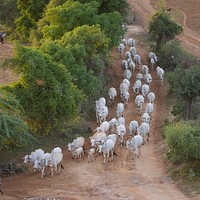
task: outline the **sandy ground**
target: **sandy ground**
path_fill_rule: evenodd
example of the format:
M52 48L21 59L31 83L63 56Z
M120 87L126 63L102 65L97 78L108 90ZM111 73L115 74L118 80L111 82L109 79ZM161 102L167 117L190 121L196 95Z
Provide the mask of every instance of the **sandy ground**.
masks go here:
M40 180L40 174L33 175L32 173L22 174L10 177L3 178L3 187L4 195L0 196L2 200L36 199L77 200L178 200L195 200L200 199L200 196L194 196L188 197L177 188L175 184L166 172L162 157L165 149L165 145L160 135L163 125L163 120L167 118L171 120L170 109L165 103L165 98L168 86L165 81L162 87L157 78L154 70L151 72L153 79L150 89L156 94L156 98L153 115L150 125L151 129L150 134L150 141L141 147L141 157L133 159L131 152L127 151L124 146L121 149L117 143L116 147L116 155L113 161L103 164L103 160L100 155L95 162L88 163L86 158L77 162L71 158L69 154L63 146L64 156L64 168L59 176L57 173L52 179L49 175ZM141 40L141 34L146 34L147 28L146 24L153 9L147 0L133 1L129 0L130 5L132 5L132 9L137 12L142 23L140 26L136 25L129 25L125 38L132 37L137 41L136 47L138 52L142 58L142 64L148 64L147 56L150 49ZM119 95L119 86L123 78L121 66L121 59L117 51L113 50L113 66L108 70L111 80L108 86L114 86L117 90ZM137 115L136 109L134 105L134 100L135 96L130 87L130 97L128 107L124 114L126 121L126 128L132 119L136 119L141 124L141 116ZM118 96L113 107L109 106L109 113L108 120L116 116L116 104L121 101ZM131 80L131 88L135 80L136 71ZM95 121L92 123L94 128L98 126ZM127 132L126 139L129 137ZM183 35L182 38L187 37Z

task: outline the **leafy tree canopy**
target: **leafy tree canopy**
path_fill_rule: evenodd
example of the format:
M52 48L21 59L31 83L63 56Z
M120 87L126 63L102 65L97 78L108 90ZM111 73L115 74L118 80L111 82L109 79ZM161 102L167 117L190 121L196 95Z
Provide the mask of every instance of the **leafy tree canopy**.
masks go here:
M84 100L84 96L81 91L76 88L72 81L72 77L64 66L53 61L50 56L48 56L41 51L36 49L26 48L18 45L16 46L15 61L15 68L21 73L21 77L19 81L15 83L12 87L7 87L8 90L14 93L19 100L24 109L26 114L28 117L27 121L30 125L33 130L42 134L46 133L48 134L56 125L61 124L67 121L72 121L78 118L78 105Z
M98 4L94 2L83 4L76 2L72 0L68 0L70 1L66 1L64 4L54 7L48 7L48 8L45 13L44 19L38 24L39 28L43 34L44 38L47 39L49 38L55 40L53 39L58 39L62 37L66 32L71 31L75 28L86 24L91 25L93 24L97 14L97 8ZM43 22L43 21L45 21L45 26Z
M170 15L167 11L165 6L163 5L162 4L160 10L155 13L150 21L149 26L149 32L152 38L152 39L156 41L156 50L159 51L163 45L165 43L175 38L175 36L179 34L183 31L182 27L173 20Z
M108 0L96 0L97 3L98 1L99 6L98 10L98 14L108 13L113 12L119 12L123 17L124 19L127 15L129 6L127 0L112 0L114 1ZM82 3L91 2L91 0L76 0Z
M55 42L46 40L42 45L41 48L44 52L52 56L53 60L66 66L68 70L73 77L74 82L83 92L89 96L97 95L102 89L102 82L100 76L105 68L105 59L108 53L108 47L109 41L107 37L103 34L98 26L90 26L84 25L86 26L77 27L72 31L64 34L60 41Z
M35 0L31 0L27 1L21 0L17 0L17 6L20 12L20 17L16 19L17 31L19 35L20 38L26 39L28 38L30 33L30 29L34 29L37 28L36 22L41 18L42 18L44 9L49 2L51 0L39 0L41 1Z

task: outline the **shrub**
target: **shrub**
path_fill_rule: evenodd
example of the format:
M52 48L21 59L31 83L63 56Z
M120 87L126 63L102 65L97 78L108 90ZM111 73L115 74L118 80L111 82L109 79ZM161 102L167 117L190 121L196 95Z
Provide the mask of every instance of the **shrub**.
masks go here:
M163 67L162 68L166 69L167 68L171 70L173 70L177 68L177 67L186 68L190 67L190 66L195 64L197 62L196 58L182 48L181 48L180 44L176 41L171 41L164 45L161 50L158 54L159 60L159 65Z
M164 128L164 134L166 138L166 142L169 148L169 150L168 155L170 160L175 163L180 163L193 162L200 159L200 130L199 126L195 126L188 122L181 122L173 124L172 124Z

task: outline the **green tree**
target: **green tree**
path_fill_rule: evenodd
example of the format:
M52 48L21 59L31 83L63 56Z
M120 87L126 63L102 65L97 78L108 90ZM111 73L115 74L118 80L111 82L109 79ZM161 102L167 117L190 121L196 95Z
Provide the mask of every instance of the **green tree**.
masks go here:
M96 18L97 12L97 3L93 2L84 4L79 3L72 0L68 0L70 1L66 1L64 4L54 7L50 7L50 6L47 8L43 19L38 23L39 29L45 39L53 39L53 40L61 38L64 34L65 33L71 31L75 28L79 26L86 25L84 24L90 25L94 24L94 19Z
M200 69L199 71L200 65L195 65L197 66L192 66L188 69L184 69L178 68L175 72L171 72L168 76L168 80L170 84L171 88L171 91L176 95L178 103L180 100L185 103L185 110L183 111L184 115L184 118L188 120L191 118L191 107L194 102L196 102L196 101L200 94L200 78L199 80L200 74Z
M63 4L56 6L52 6L51 3L48 5L43 18L38 22L38 33L33 34L38 36L39 40L43 38L44 39L58 40L67 32L74 31L72 30L80 26L87 25L91 26L92 25L100 25L100 28L110 40L109 46L111 48L119 43L120 40L120 36L124 34L123 30L121 25L123 20L119 12L115 12L105 13L98 15L98 8L99 4L95 1L92 1L84 4L77 1L69 0Z
M19 103L14 97L14 96L0 89L0 149L7 147L14 147L12 146L19 147L23 147L29 144L35 140L35 139L29 132L29 130L27 126L22 119L23 111L22 113L22 108Z
M16 19L16 24L17 28L16 30L20 38L23 39L27 40L29 37L31 28L32 29L36 29L37 27L36 23L41 17L42 19L44 9L49 2L51 0L39 0L41 1L35 0L28 0L30 1L22 0L17 0L17 6L20 12L20 17Z
M78 107L80 103L84 100L84 96L81 91L77 89L75 85L72 82L72 77L63 65L54 62L51 57L39 50L24 47L17 44L16 48L14 62L13 61L14 67L21 75L20 79L15 83L11 86L7 86L6 89L12 92L17 98L24 109L26 116L28 117L26 121L30 126L33 131L42 134L48 134L55 128L59 128L67 123L72 121L78 119Z
M121 36L124 35L124 32L121 27L122 27L122 24L123 20L119 12L111 12L109 13L105 13L101 14L96 17L96 24L99 24L102 30L105 34L111 40L110 45L111 48L118 45L120 40L121 40Z
M113 0L115 1L107 0L94 0L99 3L98 10L98 14L109 13L115 12L119 12L122 17L125 18L126 18L128 13L129 5L127 1L128 0ZM91 0L76 0L82 3L92 2L91 1Z
M153 15L151 21L150 19L149 27L149 31L150 35L152 38L156 43L156 51L159 52L162 46L167 42L175 38L176 35L180 34L183 30L182 26L181 26L175 22L167 11L165 5L161 3L160 9Z
M103 34L98 26L89 26L85 25L85 26L78 27L73 30L67 33L62 37L60 41L55 42L46 40L42 45L41 48L44 52L52 56L53 60L59 63L63 64L70 73L72 75L74 84L81 90L89 97L98 95L102 91L103 79L104 78L103 74L105 67L106 63L106 59L108 52L109 39Z

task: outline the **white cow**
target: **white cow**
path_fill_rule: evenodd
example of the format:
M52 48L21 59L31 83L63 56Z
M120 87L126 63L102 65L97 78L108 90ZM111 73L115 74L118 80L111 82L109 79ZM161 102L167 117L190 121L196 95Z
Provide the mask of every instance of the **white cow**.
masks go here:
M128 103L130 95L128 91L123 91L122 96L122 101L124 102L126 109L128 107Z
M114 134L109 134L107 137L107 141L109 139L113 139L114 142L118 141L117 140L117 135L113 133Z
M119 137L120 141L120 146L122 147L125 134L126 134L126 129L125 125L121 124L119 124L117 128L117 133Z
M123 43L126 49L127 43L127 39L123 38L121 41L121 43Z
M132 74L130 70L129 69L125 69L127 70L124 70L124 78L130 80L132 76Z
M114 87L110 87L108 91L109 101L111 104L112 106L114 104L114 100L117 95L117 91L116 90Z
M146 84L150 86L150 85L152 81L152 77L150 73L148 73L144 75L144 80Z
M110 123L107 121L103 121L105 122L102 122L100 126L96 128L97 132L103 132L108 133L110 127Z
M128 69L128 62L126 60L122 60L121 65L121 67L123 71Z
M141 70L143 74L148 74L149 73L149 69L147 65L142 65L142 69Z
M120 85L120 96L122 101L124 101L124 97L127 91L129 90L128 85L129 84L127 84L123 81ZM128 80L126 79L125 79L123 80Z
M96 108L96 115L97 123L100 123L100 116L101 108L105 106L106 106L106 101L104 97L102 97L98 100L96 100L95 104L96 102L95 110Z
M155 99L155 95L154 92L150 92L147 96L147 98L149 102L150 103L154 103Z
M40 165L42 169L41 172L41 178L43 178L47 172L48 165L48 161L50 158L52 154L50 153L45 153L42 158L40 163L37 164Z
M156 69L157 75L162 85L163 85L164 77L164 70L162 68L158 66L157 68L156 66Z
M132 38L128 38L128 41L127 42L129 47L134 47L136 44L135 40Z
M150 115L146 112L144 112L142 116L142 120L143 122L150 123Z
M149 123L144 122L143 121L137 130L139 136L140 134L143 138L143 143L145 143L145 137L147 141L149 141L149 137L150 127Z
M145 108L145 112L149 114L150 117L154 109L154 107L153 103L147 103Z
M103 144L107 139L107 134L104 132L96 132L93 136L89 137L91 144L92 147L96 147L100 144Z
M100 108L99 115L99 122L100 124L105 121L106 121L108 114L108 107L106 106L104 106Z
M76 149L73 153L73 158L81 160L79 159L83 158L84 160L84 151L82 147L80 147Z
M104 159L104 163L106 163L106 159L107 161L111 156L111 160L113 160L115 145L115 141L112 139L107 139L109 140L105 140L107 141L102 145L101 150L103 154Z
M149 92L149 85L145 84L143 84L141 88L141 92L144 97L148 97L147 96Z
M84 137L80 136L82 137L76 137L78 138L74 139L72 143L68 143L68 151L72 153L72 159L73 157L73 152L80 147L84 147L85 140Z
M125 118L123 117L119 117L118 120L118 125L121 124L125 125Z
M109 122L110 124L110 129L112 133L113 131L114 133L115 129L117 129L118 124L118 120L116 118L112 118Z
M128 64L128 68L130 69L132 73L134 73L136 66L133 60L131 60Z
M136 120L132 120L129 124L129 130L130 136L131 136L135 135L139 126L138 122Z
M125 45L122 43L120 43L118 47L118 51L122 57L123 54L125 49Z
M137 113L140 115L141 115L142 109L144 102L144 97L141 95L137 95L135 99L135 104L137 109Z
M39 169L40 169L40 165L37 163L40 163L43 155L44 155L44 150L40 149L36 149L33 153L32 151L30 155L26 155L24 156L24 160L23 164L25 165L29 163L32 163L33 164L34 174L38 168Z
M130 51L126 51L125 54L125 59L132 59Z
M122 103L117 103L117 107L116 114L118 118L121 117L123 117L124 109L124 104Z
M130 81L127 79L123 79L122 83L125 83L128 87L128 89L125 88L126 91L127 89L127 92L130 86Z
M140 147L142 146L143 142L143 137L140 135L135 135L131 140L127 140L126 145L126 149L130 149L129 148L133 150L134 152L133 158L135 158L135 154L138 158L140 154Z
M134 57L134 56L137 52L136 48L133 46L131 48L130 46L129 52L130 52L132 57Z
M137 94L139 94L139 92L142 86L142 84L141 80L137 79L134 84L133 88L133 92Z
M156 64L158 60L158 59L155 53L154 52L150 52L149 55L149 62L152 68L153 71L153 69Z
M63 168L62 161L63 163L63 153L51 153L50 156L46 156L45 159L45 165L43 166L50 167L51 171L51 177L55 176L54 175L54 170L56 173L60 173L61 172L61 168ZM44 174L45 176L43 169L42 172L41 178L43 178Z
M137 68L139 69L139 67L141 63L141 59L140 55L136 53L133 58L133 60L135 63Z

